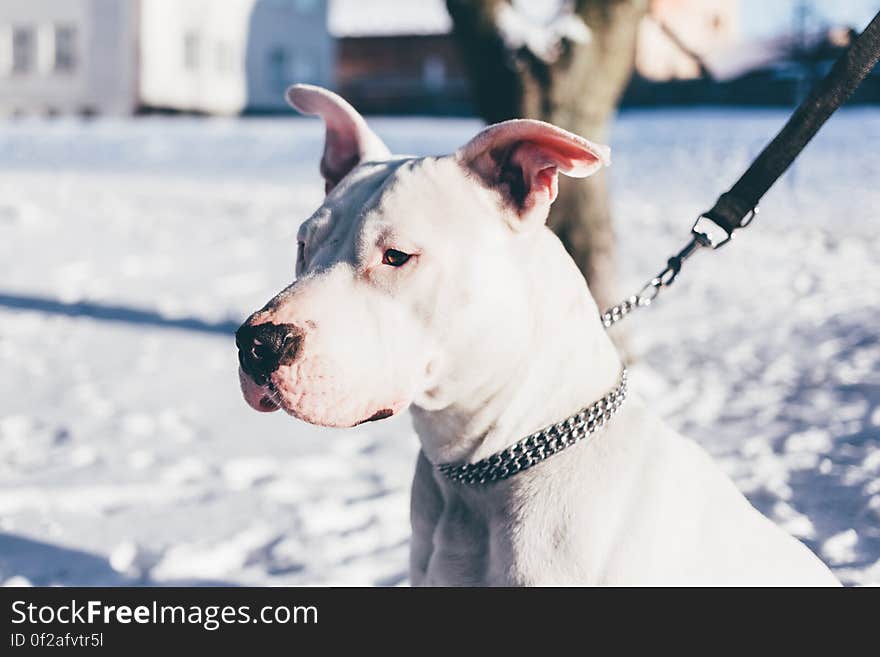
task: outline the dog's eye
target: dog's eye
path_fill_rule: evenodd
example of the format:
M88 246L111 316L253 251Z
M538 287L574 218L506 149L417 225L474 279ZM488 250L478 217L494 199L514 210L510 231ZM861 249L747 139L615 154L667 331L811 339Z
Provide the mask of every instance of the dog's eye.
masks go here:
M411 257L411 255L394 249L388 249L383 253L382 263L388 265L395 267L399 267L406 263Z

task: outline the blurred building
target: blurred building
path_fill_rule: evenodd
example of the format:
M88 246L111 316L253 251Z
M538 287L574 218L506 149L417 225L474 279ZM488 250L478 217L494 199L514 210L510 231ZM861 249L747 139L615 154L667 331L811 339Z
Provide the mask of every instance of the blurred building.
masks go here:
M327 29L327 0L1 0L0 5L0 114L127 114L142 108L220 114L275 111L286 107L282 92L294 80L332 86L334 71L334 43Z
M336 89L363 112L398 114L472 114L473 106L466 71L451 33L453 25L442 0L69 0L0 0L0 114L127 114L137 111L175 111L230 115L241 113L287 111L282 91L292 82L309 82ZM624 106L708 103L789 104L836 57L852 36L849 31L822 28L814 33L793 33L746 43L741 35L741 0L650 0L650 14L639 27L633 79L622 99ZM514 0L518 11L540 31L567 6L567 0ZM880 97L880 75L874 74L860 88L855 100Z
M706 104L724 105L790 106L800 102L816 82L827 73L858 33L853 28L824 24L810 29L801 21L798 29L770 37L747 39L740 36L738 2L671 0L655 0L652 4L652 17L645 19L639 35L636 72L621 101L622 105L658 106ZM876 66L847 102L854 103L880 103L880 72ZM690 6L699 3L700 11Z
M286 107L282 92L294 81L331 86L333 77L333 42L328 32L326 0L150 0L141 0L140 39L140 102L144 107L221 114L276 111Z
M112 113L130 113L137 105L137 84L135 47L136 19L135 4L117 0L4 0L0 4L0 114Z
M337 41L336 89L362 111L386 113L469 113L471 108L467 77L455 43L451 36L452 23L442 0L426 0L403 2L396 0L332 0L328 20L330 32Z
M471 113L472 105L465 70L451 33L452 24L443 0L423 0L404 2L393 0L332 0L329 17L329 30L337 40L336 82L338 90L356 106L366 112L398 113ZM637 42L636 76L653 81L700 78L703 74L702 57L734 45L740 41L740 0L652 0L651 13L641 24ZM559 12L564 4L561 0L519 0L518 5L527 15L546 20Z

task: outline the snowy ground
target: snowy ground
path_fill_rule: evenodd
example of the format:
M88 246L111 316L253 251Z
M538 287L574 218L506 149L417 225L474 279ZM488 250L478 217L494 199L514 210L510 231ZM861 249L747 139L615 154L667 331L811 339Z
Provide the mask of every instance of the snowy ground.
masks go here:
M291 119L247 120L144 119L132 122L19 122L0 126L0 582L41 584L206 583L261 584L396 584L406 582L409 484L417 445L406 417L341 432L315 429L278 414L258 416L239 399L232 332L242 318L292 278L297 224L321 199L316 165L322 137L318 122ZM858 109L839 114L764 204L754 227L714 257L700 254L658 305L628 320L637 363L633 383L672 424L707 447L760 509L813 547L847 583L880 583L880 159L880 110ZM683 241L695 213L709 207L786 117L785 112L696 110L623 114L615 130L613 178L624 291L635 291ZM476 131L475 121L376 120L375 125L395 151L422 153L448 152Z

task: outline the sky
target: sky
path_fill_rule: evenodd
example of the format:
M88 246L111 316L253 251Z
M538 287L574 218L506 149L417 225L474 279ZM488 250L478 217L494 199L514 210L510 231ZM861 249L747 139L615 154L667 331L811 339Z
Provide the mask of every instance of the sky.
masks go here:
M802 0L742 0L741 16L743 33L755 37L769 36L789 31L794 23L795 8ZM808 0L804 2L812 15L809 23L816 25L824 23L853 26L861 30L880 9L880 0Z

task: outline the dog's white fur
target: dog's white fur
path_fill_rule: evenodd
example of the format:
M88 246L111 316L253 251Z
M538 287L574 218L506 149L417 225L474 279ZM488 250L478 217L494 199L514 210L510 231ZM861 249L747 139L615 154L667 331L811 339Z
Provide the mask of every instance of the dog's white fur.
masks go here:
M288 92L291 103L302 111L323 116L328 128L321 168L327 182L328 198L301 229L296 281L248 321L296 324L305 331L301 357L272 374L272 387L260 387L241 373L244 396L258 411L280 406L296 417L327 426L352 426L386 409L396 413L410 405L421 446L412 492L411 582L416 585L727 584L836 585L832 574L809 550L758 513L696 444L677 435L632 397L602 432L503 482L475 487L449 483L430 464L479 460L595 401L615 386L622 364L598 317L598 310L579 271L544 221L556 191L557 172L586 176L608 162L608 149L537 121L520 121L492 126L452 156L433 158L394 157L349 104L327 90L300 85ZM415 255L401 268L382 263L383 252L390 248Z

